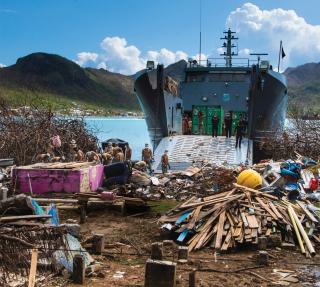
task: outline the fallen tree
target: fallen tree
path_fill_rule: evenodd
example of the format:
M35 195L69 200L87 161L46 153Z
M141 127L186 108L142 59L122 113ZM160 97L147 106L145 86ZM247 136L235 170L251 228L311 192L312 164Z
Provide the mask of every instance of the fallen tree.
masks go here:
M83 117L71 118L63 117L56 114L49 108L41 108L34 106L14 109L9 108L3 99L0 103L0 158L14 158L16 165L24 165L33 163L37 154L46 153L49 142L52 137L58 135L60 136L62 143L60 150L62 156L68 153L70 140L75 140L79 148L84 152L97 150L98 140L93 131L88 128Z
M291 113L287 121L284 131L277 132L270 137L262 138L260 146L261 150L265 152L268 156L275 160L292 158L296 158L296 152L304 156L312 158L317 161L320 153L320 120L314 119L303 119L299 114L295 113Z

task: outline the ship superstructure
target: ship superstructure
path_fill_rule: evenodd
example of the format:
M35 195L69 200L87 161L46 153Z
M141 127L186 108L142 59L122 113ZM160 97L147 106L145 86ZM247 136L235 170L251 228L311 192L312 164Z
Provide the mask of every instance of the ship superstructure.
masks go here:
M222 38L224 51L219 58L210 58L199 61L193 59L178 63L173 72L171 67L164 69L163 65L159 65L155 68L153 62L148 62L147 69L143 70L137 75L135 83L135 90L146 118L151 141L156 150L163 138L170 136L210 136L212 132L212 116L217 115L219 120L218 136L224 136L224 117L228 114L232 119L232 134L239 120L243 119L247 122L246 137L253 142L249 145L254 150L249 153L255 158L254 152L256 144L263 138L271 135L276 131L282 128L285 119L287 104L287 92L286 79L282 74L275 72L269 61L262 59L268 54L252 54L258 58L253 60L248 58L239 58L236 51L237 47L235 43L238 39L229 28ZM184 124L186 117L190 123L190 130L186 131Z

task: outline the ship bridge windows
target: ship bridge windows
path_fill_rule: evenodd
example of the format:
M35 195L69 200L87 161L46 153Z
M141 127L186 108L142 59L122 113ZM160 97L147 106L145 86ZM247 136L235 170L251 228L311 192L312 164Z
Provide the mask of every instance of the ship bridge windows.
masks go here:
M246 75L240 74L209 74L208 77L208 81L213 82L242 82L246 80Z
M188 75L187 82L204 82L206 77L204 74L190 74L192 75Z

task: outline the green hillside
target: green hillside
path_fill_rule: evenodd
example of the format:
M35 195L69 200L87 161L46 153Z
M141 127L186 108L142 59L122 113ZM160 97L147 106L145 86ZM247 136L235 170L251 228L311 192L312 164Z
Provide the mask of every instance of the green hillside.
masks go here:
M297 107L299 111L305 114L316 113L320 113L320 63L308 63L294 68L289 68L283 73L286 75L288 83L289 105L292 107Z
M102 69L82 68L75 63L61 56L43 53L35 53L19 59L14 65L0 69L0 96L6 98L12 106L17 106L35 104L48 104L57 109L65 109L77 107L84 109L123 110L127 110L136 111L140 110L137 100L133 92L133 77L126 76L110 72Z

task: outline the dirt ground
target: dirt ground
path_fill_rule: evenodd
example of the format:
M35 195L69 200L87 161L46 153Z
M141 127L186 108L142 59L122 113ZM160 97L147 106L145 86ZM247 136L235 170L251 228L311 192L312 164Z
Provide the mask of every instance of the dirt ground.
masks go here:
M206 271L197 272L197 286L207 287L234 286L320 286L320 256L318 255L311 259L306 258L297 250L283 250L279 248L267 250L270 256L268 266L256 266L255 257L258 252L257 250L243 250L225 254L215 254L212 249L208 248L197 252L192 252L189 256L189 263L177 263L177 286L189 286L189 273L194 269L205 269ZM158 215L154 214L144 214L136 217L130 216L121 216L118 212L104 211L96 211L88 214L87 222L80 226L85 238L93 232L105 234L105 253L101 256L93 256L97 262L101 262L102 269L86 278L85 286L144 286L144 270L146 260L150 257L151 243L168 239L167 237L161 234L157 222ZM177 262L177 245L164 250L164 260ZM281 280L282 274L289 274L298 279L296 283L286 283ZM60 218L79 218L75 213L63 214ZM68 282L67 286L79 286Z

